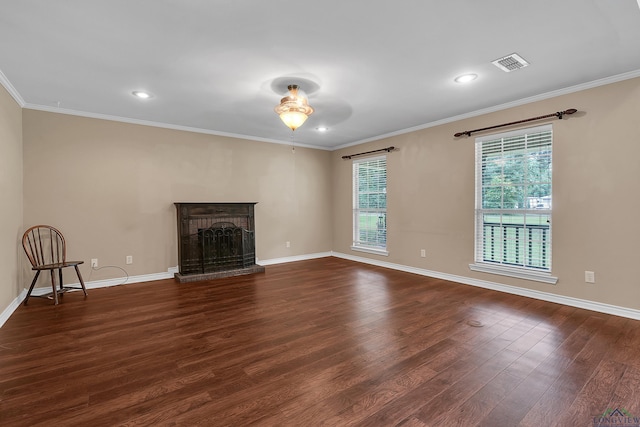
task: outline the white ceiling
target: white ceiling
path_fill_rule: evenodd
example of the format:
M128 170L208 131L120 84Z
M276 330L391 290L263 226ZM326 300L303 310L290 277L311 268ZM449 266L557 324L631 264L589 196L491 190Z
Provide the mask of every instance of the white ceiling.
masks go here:
M291 143L291 133L273 111L290 83L297 83L307 92L315 113L292 136L296 144L332 149L517 104L604 81L640 76L640 8L637 0L446 0L333 0L311 1L257 0L0 0L0 80L23 107L139 122L261 140ZM531 64L508 74L491 65L491 61L516 52ZM471 71L480 77L465 85L454 83L454 77ZM155 94L151 100L136 100L130 92L143 89ZM326 125L330 130L321 134L315 128ZM558 105L558 110L580 106Z

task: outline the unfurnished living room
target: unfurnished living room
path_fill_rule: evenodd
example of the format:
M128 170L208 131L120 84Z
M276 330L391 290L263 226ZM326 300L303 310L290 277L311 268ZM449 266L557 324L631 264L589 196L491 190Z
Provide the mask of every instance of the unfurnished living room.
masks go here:
M0 0L0 419L1 426L580 426L640 426L640 277L634 266L640 259L640 199L640 0L488 1L244 1Z

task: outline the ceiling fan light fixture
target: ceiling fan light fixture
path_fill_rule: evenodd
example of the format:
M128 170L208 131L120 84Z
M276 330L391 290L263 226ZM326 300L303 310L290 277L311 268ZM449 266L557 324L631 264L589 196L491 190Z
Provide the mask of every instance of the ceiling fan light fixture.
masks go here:
M288 127L293 131L300 127L314 111L312 107L308 105L308 99L306 94L295 84L288 85L288 94L282 98L280 104L274 108L274 110L285 124Z

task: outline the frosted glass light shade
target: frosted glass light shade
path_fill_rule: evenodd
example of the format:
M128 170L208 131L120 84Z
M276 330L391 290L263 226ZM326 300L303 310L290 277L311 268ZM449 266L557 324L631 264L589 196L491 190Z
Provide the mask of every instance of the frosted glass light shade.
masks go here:
M281 99L281 103L273 109L278 114L285 125L294 131L305 122L309 115L313 113L313 107L309 106L306 94L296 85L289 85L288 87L289 93Z
M280 118L284 123L287 126L293 130L297 129L299 127L306 121L308 117L305 113L297 111L287 111L280 114Z

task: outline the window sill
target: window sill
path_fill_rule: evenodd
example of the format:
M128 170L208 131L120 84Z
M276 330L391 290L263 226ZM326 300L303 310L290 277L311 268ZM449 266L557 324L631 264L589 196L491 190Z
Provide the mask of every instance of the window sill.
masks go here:
M549 284L557 284L558 278L553 276L549 273L529 270L527 269L513 268L502 266L479 263L474 264L469 264L469 268L473 271L481 272L512 277L522 279L541 282Z
M368 247L356 246L351 246L351 250L361 252L377 255L386 256L390 255L389 254L389 252L384 249L380 249Z

